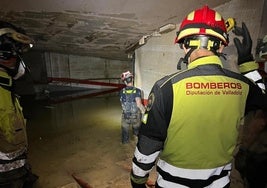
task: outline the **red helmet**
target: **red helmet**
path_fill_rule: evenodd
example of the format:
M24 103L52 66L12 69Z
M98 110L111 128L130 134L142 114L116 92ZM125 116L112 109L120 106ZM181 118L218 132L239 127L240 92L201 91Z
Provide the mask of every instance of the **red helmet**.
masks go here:
M228 45L229 41L226 27L225 22L221 15L217 12L211 9L207 6L204 6L200 9L198 9L190 13L181 23L179 31L177 32L177 36L175 40L175 43L183 43L184 39L188 37L191 37L197 35L204 35L217 38L218 39L226 46Z

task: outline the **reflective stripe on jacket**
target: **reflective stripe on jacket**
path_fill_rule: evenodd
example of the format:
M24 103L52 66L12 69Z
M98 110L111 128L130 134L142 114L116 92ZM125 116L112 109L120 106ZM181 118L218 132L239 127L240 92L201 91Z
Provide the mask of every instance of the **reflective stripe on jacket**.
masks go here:
M198 59L188 65L188 69L163 78L157 82L153 87L148 100L150 101L147 107L147 112L139 133L140 137L133 161L133 171L132 180L146 177L155 162L159 152L160 156L157 168L159 175L158 184L171 185L162 187L195 187L190 185L196 183L194 180L199 180L197 183L212 187L216 187L220 181L220 185L226 185L229 181L229 174L240 123L246 112L260 108L263 104L263 97L262 92L253 82L241 75L223 68L220 59L216 56L211 56Z
M0 99L1 97L0 104L0 172L12 170L20 167L25 164L25 154L27 150L26 122L23 116L22 109L16 96L11 93L11 89L7 89L11 87L12 81L10 77L7 73L0 71L0 77L1 77L0 81L10 79L9 84L5 84L9 82L7 82L0 84Z

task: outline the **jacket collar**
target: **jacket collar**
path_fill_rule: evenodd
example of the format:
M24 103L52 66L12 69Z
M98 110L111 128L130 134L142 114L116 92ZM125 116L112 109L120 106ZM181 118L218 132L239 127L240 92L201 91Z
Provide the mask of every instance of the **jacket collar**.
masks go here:
M199 58L188 64L188 69L191 69L196 67L200 65L212 64L216 64L221 66L222 68L223 66L223 65L219 57L215 55L211 56L207 56Z

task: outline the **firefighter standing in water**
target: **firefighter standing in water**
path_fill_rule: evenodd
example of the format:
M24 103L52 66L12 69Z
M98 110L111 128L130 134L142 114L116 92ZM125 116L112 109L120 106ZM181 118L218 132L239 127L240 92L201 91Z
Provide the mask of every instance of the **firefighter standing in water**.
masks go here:
M0 21L0 188L31 188L33 183L37 178L37 176L33 175L27 162L27 145L26 122L23 116L22 109L19 103L17 95L14 92L13 83L25 73L25 66L21 58L22 52L28 49L33 42L33 40L25 34L23 30L9 23Z
M134 87L133 82L134 77L132 73L128 71L123 73L122 72L121 79L126 86L120 91L119 95L122 108L122 116L121 120L122 138L121 137L123 145L124 144L129 143L129 129L132 128L134 137L137 138L138 133L141 122L141 114L145 113L145 108L142 103L141 96L141 90L138 88Z
M237 142L238 133L238 128L245 114L252 110L263 108L263 104L264 97L261 89L253 82L242 75L223 68L223 65L219 57L222 55L223 48L228 45L229 41L225 22L219 13L211 9L207 5L192 12L183 20L177 33L176 41L185 52L185 57L181 60L188 65L188 70L179 72L166 76L155 83L149 95L149 103L140 128L138 140L134 155L132 169L130 177L132 188L145 188L149 173L157 162L157 168L158 175L155 187L173 188L180 187L201 188L199 187L220 188L226 188L230 186L230 174L234 152Z

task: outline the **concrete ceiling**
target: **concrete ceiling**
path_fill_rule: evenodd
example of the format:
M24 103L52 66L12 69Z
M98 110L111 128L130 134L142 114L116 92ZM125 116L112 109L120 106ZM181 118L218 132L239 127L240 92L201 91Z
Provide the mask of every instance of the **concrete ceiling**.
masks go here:
M127 55L126 51L132 46L137 43L142 36L150 34L156 31L161 27L170 23L179 23L189 12L206 4L213 8L230 1L231 0L222 0L218 1L210 0L119 0L0 0L0 18L1 20L10 22L17 26L24 28L28 34L34 39L36 43L33 50L55 52L67 54L83 55L113 59L127 60Z

